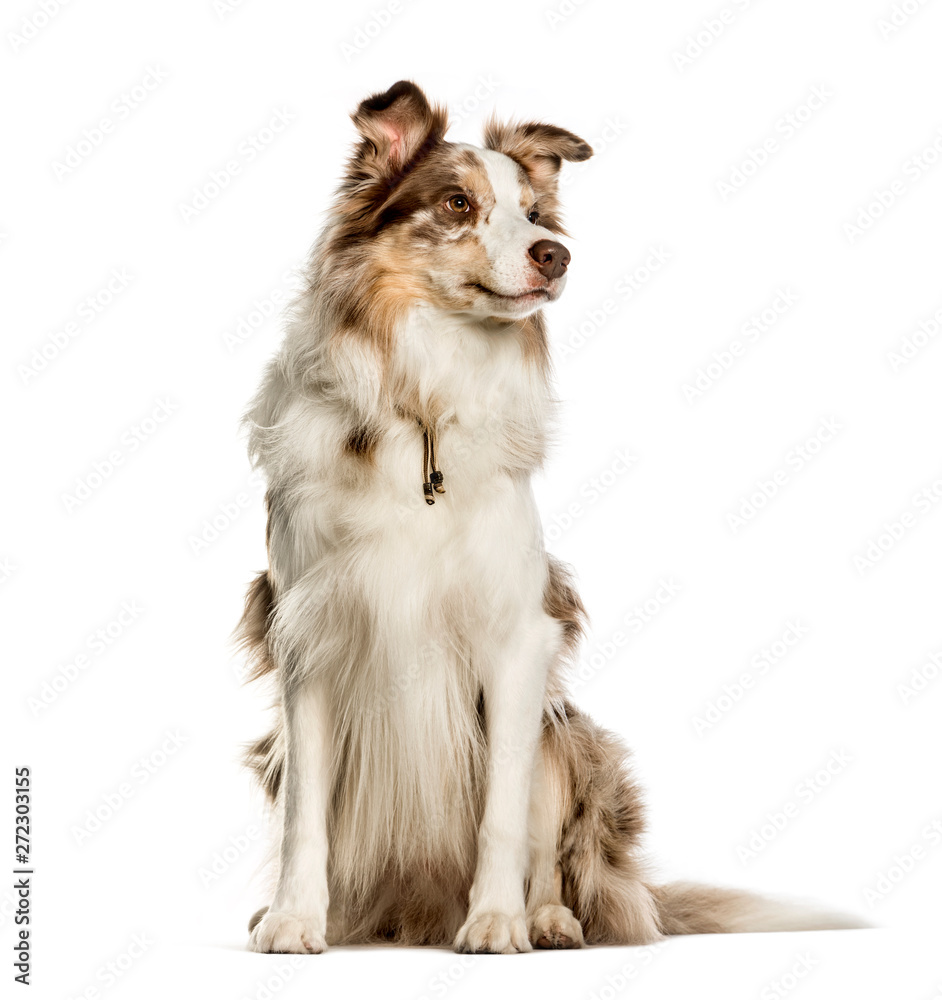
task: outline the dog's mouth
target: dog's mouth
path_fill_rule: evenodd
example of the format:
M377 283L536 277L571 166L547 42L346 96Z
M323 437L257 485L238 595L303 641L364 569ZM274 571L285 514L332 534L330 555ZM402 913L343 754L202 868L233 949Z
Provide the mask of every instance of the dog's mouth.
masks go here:
M471 283L469 286L497 300L509 303L514 302L522 304L531 303L541 299L552 300L554 295L547 285L518 294L510 294L499 292L479 283Z

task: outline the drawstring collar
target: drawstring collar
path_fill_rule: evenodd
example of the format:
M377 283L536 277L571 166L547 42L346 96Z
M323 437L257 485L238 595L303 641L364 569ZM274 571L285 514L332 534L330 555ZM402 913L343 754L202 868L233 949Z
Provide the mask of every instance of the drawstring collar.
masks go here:
M435 502L434 493L442 494L446 492L443 485L444 477L442 472L438 469L435 454L435 441L434 432L431 427L425 425L420 423L423 428L423 489L426 503L433 506Z

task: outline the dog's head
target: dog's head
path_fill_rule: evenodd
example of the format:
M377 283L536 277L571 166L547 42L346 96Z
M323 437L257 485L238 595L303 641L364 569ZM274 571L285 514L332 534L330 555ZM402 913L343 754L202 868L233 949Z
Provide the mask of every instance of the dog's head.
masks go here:
M558 238L565 233L558 213L557 182L562 161L583 161L593 154L589 144L566 130L540 123L487 123L483 148L444 141L447 119L443 109L430 105L423 92L412 82L401 81L387 91L364 100L352 116L361 138L348 165L339 203L341 239L348 248L353 245L384 275L383 283L397 282L413 296L450 311L511 320L525 316L561 295L571 255Z

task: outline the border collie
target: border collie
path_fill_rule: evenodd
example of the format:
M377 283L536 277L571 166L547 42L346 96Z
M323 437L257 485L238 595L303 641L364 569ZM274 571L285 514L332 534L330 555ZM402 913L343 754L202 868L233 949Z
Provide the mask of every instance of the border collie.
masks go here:
M273 804L281 843L272 902L251 919L249 948L261 952L318 953L332 943L452 944L458 951L507 953L596 943L641 944L672 934L838 926L841 920L739 892L685 884L653 885L638 854L644 811L620 741L587 718L567 698L564 672L583 631L586 615L566 568L547 553L529 478L543 460L554 403L543 307L561 296L570 262L556 193L561 164L590 158L591 146L569 131L544 123L487 123L482 147L445 141L446 112L406 81L363 101L352 115L359 136L291 314L285 340L247 414L251 456L267 477L269 568L251 584L240 629L257 677L271 673L279 692L276 728L248 748L247 757Z

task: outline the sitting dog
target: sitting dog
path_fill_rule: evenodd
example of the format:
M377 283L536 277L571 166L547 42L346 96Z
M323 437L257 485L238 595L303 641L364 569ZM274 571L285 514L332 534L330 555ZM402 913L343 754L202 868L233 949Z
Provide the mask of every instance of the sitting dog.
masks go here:
M267 477L269 568L252 583L240 629L257 677L271 673L279 690L278 724L246 753L273 804L280 831L278 874L271 905L251 918L249 948L262 952L318 953L332 943L453 944L458 951L506 953L598 943L641 944L672 934L835 926L835 919L737 892L684 884L652 885L638 856L644 813L619 740L587 719L567 698L563 674L584 629L585 611L566 569L547 553L529 478L543 462L554 402L543 308L562 294L570 261L556 191L561 164L590 158L591 146L567 130L537 122L486 125L483 148L445 141L446 114L409 81L362 101L352 117L359 135L324 230L311 253L304 290L293 306L285 339L247 415L251 456Z

